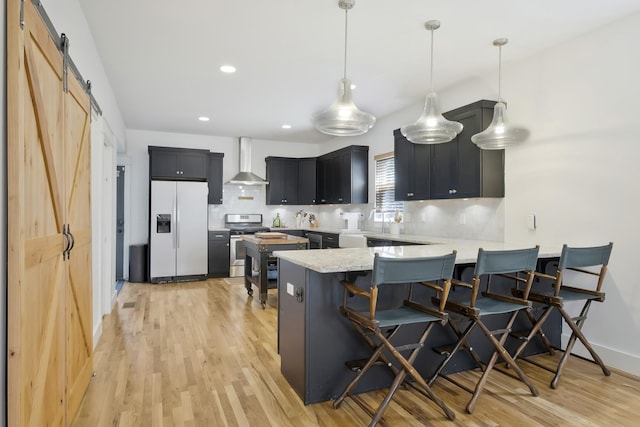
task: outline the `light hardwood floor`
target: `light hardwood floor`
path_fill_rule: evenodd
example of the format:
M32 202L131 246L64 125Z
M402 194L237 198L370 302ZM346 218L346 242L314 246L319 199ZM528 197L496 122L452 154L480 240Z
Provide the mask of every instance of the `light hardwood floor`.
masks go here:
M276 347L276 295L270 294L266 310L262 309L257 298L248 297L244 286L229 284L222 280L211 279L204 282L156 285L125 283L112 314L104 318L102 335L95 351L95 374L72 426L77 426L359 426L368 425L369 417L348 398L339 410L334 410L329 402L305 406L280 373L280 362ZM410 391L399 390L385 414L385 418L390 426L543 426L551 425L590 426L638 426L638 404L640 397L640 379L618 372L605 378L598 367L572 356L557 391L547 387L552 374L526 363L520 363L541 393L538 397L531 396L523 384L497 372L493 372L473 414L469 416L464 410L469 395L444 380L437 380L433 390L456 412L456 422L447 421L435 404ZM371 404L381 400L381 392L371 392L364 396ZM462 379L475 374L455 374ZM548 360L550 356L537 356L541 360Z

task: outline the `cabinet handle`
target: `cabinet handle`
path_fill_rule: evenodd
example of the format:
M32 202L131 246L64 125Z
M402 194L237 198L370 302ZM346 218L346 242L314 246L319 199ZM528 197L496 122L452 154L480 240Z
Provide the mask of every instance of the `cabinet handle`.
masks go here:
M456 194L457 192L457 190L455 189L450 189L449 192L449 194Z
M408 197L413 197L414 195L414 193L412 192L408 193L407 194Z
M338 198L338 201L341 202L343 201L343 198Z

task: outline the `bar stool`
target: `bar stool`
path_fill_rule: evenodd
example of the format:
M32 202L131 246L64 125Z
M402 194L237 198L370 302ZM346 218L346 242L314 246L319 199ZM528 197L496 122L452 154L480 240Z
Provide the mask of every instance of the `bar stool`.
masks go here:
M593 362L599 365L605 376L609 376L610 372L588 341L581 330L587 318L590 306L592 301L603 302L606 294L601 290L613 245L613 242L606 245L590 247L569 247L565 244L562 249L561 255L554 275L539 272L535 273L536 277L545 279L546 284L537 285L533 287L526 298L531 301L544 307L542 314L536 319L532 313L528 313L528 317L531 322L532 327L526 336L520 337L523 341L514 353L514 358L519 357L532 339L538 335L551 354L557 349L564 352L556 367L552 369L525 357L520 358L555 374L550 384L551 388L556 389L565 364L578 338L592 356ZM553 348L541 329L554 308L558 310L573 333L564 349ZM579 315L575 317L570 316L564 307L564 302L575 301L584 302ZM575 272L571 282L582 284L569 286L565 284L565 273L568 270ZM512 291L515 296L524 297L524 291L516 288ZM595 282L590 284L584 282Z
M518 313L529 309L532 305L525 298L532 283L539 250L537 246L526 249L491 251L479 250L471 284L458 280L452 280L453 288L460 287L469 289L469 293L459 300L450 298L446 303L445 310L451 314L448 324L458 340L453 347L439 348L434 350L446 356L429 381L429 385L433 384L439 376L473 395L466 406L466 411L471 414L488 378L489 374L500 356L507 362L516 373L518 377L529 389L532 395L537 396L539 392L518 366L505 348L504 345ZM483 371L473 390L442 372L459 350L466 350L471 356L476 365ZM503 294L491 289L493 276L500 276L524 284L523 298ZM469 341L470 334L477 326L492 345L493 351L488 362L484 363ZM492 330L485 325L483 319L489 317L496 319L507 318L502 327ZM463 331L454 320L458 320L467 325ZM480 292L481 281L485 283L485 291Z
M346 280L340 281L344 288L343 304L340 308L341 313L349 320L371 348L373 353L339 397L333 403L334 408L338 408L344 400L348 396L372 417L371 427L382 421L382 416L398 387L402 384L412 387L436 403L450 420L455 420L455 415L440 398L435 395L427 383L413 365L433 326L438 323L444 324L448 318L444 310L450 288L456 253L454 252L443 256L412 258L384 258L375 253L371 284L369 292ZM394 372L395 377L386 395L375 411L358 396L350 393L371 367L380 363L386 365ZM424 329L415 343L395 347L392 340L403 325L424 324ZM438 306L424 305L414 297L414 284L419 284L435 290L440 302ZM389 301L379 301L379 287L394 287L403 294L406 288L407 298L397 304L390 305ZM349 305L350 295L368 299L368 304L364 310L354 308L355 304ZM388 354L399 362L399 368L391 363ZM411 350L407 358L401 353ZM416 382L406 381L408 376Z

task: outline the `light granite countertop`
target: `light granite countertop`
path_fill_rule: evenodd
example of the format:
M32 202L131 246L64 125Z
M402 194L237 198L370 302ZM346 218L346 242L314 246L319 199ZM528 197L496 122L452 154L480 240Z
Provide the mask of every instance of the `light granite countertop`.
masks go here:
M365 233L366 236L375 237L382 237L395 240L405 240L417 243L425 243L425 245L395 246L364 248L317 249L294 251L274 251L275 256L320 273L328 273L354 271L365 271L372 270L374 254L379 252L380 256L397 258L438 256L457 251L456 264L475 263L479 247L488 250L497 250L516 249L532 247L531 245L502 242L458 239L451 239L436 237L400 235L402 236L378 235ZM561 246L550 246L541 245L539 254L540 258L559 257Z

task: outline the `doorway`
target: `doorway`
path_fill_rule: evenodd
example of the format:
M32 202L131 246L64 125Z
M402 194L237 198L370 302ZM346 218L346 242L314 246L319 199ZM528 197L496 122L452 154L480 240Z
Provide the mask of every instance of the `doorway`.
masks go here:
M124 206L125 194L125 166L121 166L117 166L116 171L117 182L116 187L117 196L116 209L116 282L117 280L116 290L118 293L124 280L124 242L125 220Z

